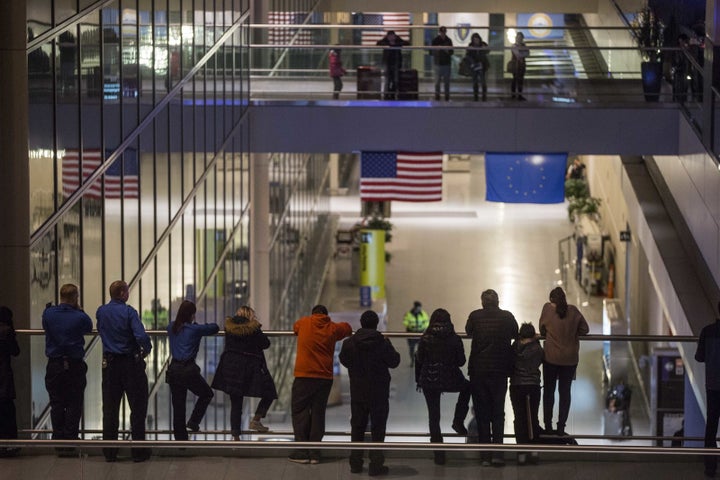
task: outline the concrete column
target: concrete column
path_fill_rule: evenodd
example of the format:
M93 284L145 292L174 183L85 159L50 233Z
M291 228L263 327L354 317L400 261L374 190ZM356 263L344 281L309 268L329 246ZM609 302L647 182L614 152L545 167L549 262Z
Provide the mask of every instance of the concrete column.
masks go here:
M334 195L338 193L339 185L339 154L335 153L331 153L329 156L329 185L330 193Z
M265 329L272 329L272 322L270 304L270 271L269 250L270 246L269 223L270 208L269 181L269 154L257 153L252 155L252 164L250 174L251 195L250 218L250 304L255 310Z
M412 50L411 59L411 67L409 68L417 69L420 75L422 75L424 63L424 56L427 52L423 49ZM411 46L415 47L424 46L424 30L420 29L411 29L411 36L410 40ZM422 12L412 12L413 26L423 26L423 19L424 17Z
M0 277L0 303L12 309L16 328L30 328L30 247L29 243L30 227L30 198L28 150L28 95L26 39L26 0L0 1L0 63L2 70L0 77L0 158L2 169L0 181L0 226L0 263L2 270ZM17 396L16 404L19 428L29 428L31 421L31 369L28 336L20 336L21 356L13 360Z

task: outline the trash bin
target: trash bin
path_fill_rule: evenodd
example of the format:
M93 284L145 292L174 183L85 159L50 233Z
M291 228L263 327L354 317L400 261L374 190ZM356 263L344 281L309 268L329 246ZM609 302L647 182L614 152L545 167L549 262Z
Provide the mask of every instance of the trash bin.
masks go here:
M356 68L357 88L357 99L381 99L381 69L373 66L360 66Z

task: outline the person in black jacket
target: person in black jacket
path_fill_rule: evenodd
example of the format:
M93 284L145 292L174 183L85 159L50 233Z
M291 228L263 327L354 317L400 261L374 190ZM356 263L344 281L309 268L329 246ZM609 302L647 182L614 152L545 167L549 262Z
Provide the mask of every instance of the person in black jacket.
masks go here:
M450 97L450 82L453 48L445 49L432 50L436 72L435 81L435 100L440 100L440 85L442 80L444 87L444 97L447 102ZM452 47L454 42L446 35L447 30L445 26L439 27L439 33L432 41L431 45L435 47L440 46L447 46Z
M468 369L480 443L503 443L504 429L504 409L508 377L513 373L514 353L510 345L516 339L518 334L518 325L512 313L499 308L498 294L494 290L488 289L481 294L482 309L476 310L470 313L465 327L466 333L472 337L471 351ZM504 466L503 452L481 452L482 465Z
M391 343L376 329L379 322L378 314L371 310L367 310L360 317L361 328L351 337L344 341L339 356L340 361L348 370L350 378L351 408L351 441L356 442L363 442L369 417L371 425L372 442L384 442L389 409L389 388L391 377L388 369L397 367L400 362L400 356ZM384 464L384 456L381 450L370 450L369 476L388 474L388 468ZM363 468L363 451L353 449L349 461L352 473L360 473Z
M467 430L464 425L465 418L469 409L470 392L469 383L459 368L465 364L466 359L461 338L455 332L450 315L445 309L436 309L431 316L429 325L420 340L416 354L415 367L415 376L418 389L423 391L428 409L429 421L430 439L432 443L443 443L440 425L440 397L443 392L460 392L456 403L452 427L457 433L467 435ZM445 451L434 451L434 462L439 465L445 464Z
M11 364L11 356L18 356L20 352L12 319L13 314L11 310L4 306L0 306L0 439L18 439L15 400L16 396L13 372ZM0 449L0 456L11 456L19 453L19 448L8 447Z
M707 409L704 445L707 448L717 449L716 439L720 414L720 317L711 324L707 325L701 330L694 359L705 364L706 411ZM712 455L704 455L705 473L706 477L714 477L717 469L717 455ZM720 301L717 308L720 312Z
M225 319L225 347L212 383L212 388L223 391L230 395L231 403L230 425L233 439L238 441L242 428L242 407L245 396L257 397L261 399L249 424L249 429L264 433L270 430L260 422L265 417L272 402L279 397L272 377L269 372L263 350L270 347L270 341L264 333L253 309L248 306L242 306L237 311L235 317Z
M473 100L478 102L479 96L479 86L482 85L482 100L487 101L487 88L486 73L489 68L488 51L488 44L482 40L482 37L477 33L473 33L471 37L471 41L468 46L466 55L472 60L472 67Z
M538 438L541 432L538 417L538 412L540 401L541 382L540 369L543 360L544 354L534 327L531 323L524 323L519 330L519 338L511 345L515 355L514 371L510 379L510 396L515 418L514 427L517 444L526 444ZM528 459L526 453L520 452L518 456L518 464L522 465L526 463ZM537 461L537 453L531 453L530 459L533 463Z
M396 100L399 89L399 73L402 66L402 54L401 47L405 45L409 45L409 42L400 38L394 31L389 30L383 38L376 43L379 46L388 47L383 49L383 54L382 58L385 66L385 100Z

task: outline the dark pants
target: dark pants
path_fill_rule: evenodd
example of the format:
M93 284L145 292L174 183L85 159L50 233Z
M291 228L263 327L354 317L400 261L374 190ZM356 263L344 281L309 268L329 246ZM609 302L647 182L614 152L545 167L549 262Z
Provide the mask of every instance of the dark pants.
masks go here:
M507 390L507 377L503 375L486 375L471 378L472 399L477 423L479 443L487 443L503 444L504 432L504 407ZM503 457L502 452L498 452L494 455L499 458ZM487 459L489 455L482 453L483 459Z
M184 369L183 374L175 376L170 384L173 412L173 429L175 440L188 440L189 437L186 426L186 410L187 394L188 390L198 397L196 401L192 412L187 422L188 425L198 426L202 420L211 401L214 395L212 390L206 381L202 376L199 368L193 362L190 369ZM172 363L177 363L174 359Z
M146 365L144 361L131 355L115 355L105 353L104 357L102 375L103 419L103 440L117 440L119 427L119 413L123 395L126 395L130 411L130 427L133 440L145 440L145 426L148 404L148 380L145 369ZM114 459L117 455L117 448L106 448L102 450L107 459ZM133 449L132 455L139 458L149 454L149 449Z
M435 99L438 100L440 99L441 82L444 88L444 97L446 101L449 100L450 94L450 87L451 65L447 64L448 65L435 65Z
M526 444L538 438L540 431L538 412L540 401L540 385L514 385L510 387L510 396L515 418L514 427L517 444ZM532 431L532 439L529 437Z
M2 399L0 402L0 439L17 439L18 437L15 403L13 399Z
M399 89L399 74L400 66L395 64L390 65L386 65L385 78L385 100L397 100L397 96Z
M547 362L543 364L543 378L544 382L543 403L544 422L546 430L552 430L552 422L556 384L559 392L559 404L558 421L557 426L559 431L563 431L567 422L571 401L571 388L572 382L575 376L577 365L567 366L554 365Z
M409 338L407 339L409 350L410 355L411 365L414 365L415 355L416 348L419 342L419 337L415 338Z
M231 411L230 415L231 433L234 436L240 436L242 429L242 411L244 396L242 395L230 395L231 403ZM273 401L273 398L262 398L256 408L255 415L261 418L265 417Z
M363 442L369 419L371 436L373 442L384 442L386 431L386 427L389 411L389 407L388 396L384 398L379 398L368 401L351 401L351 441L356 442ZM370 462L370 471L376 470L382 467L384 463L384 453L380 450L370 450L369 454ZM363 462L363 450L352 450L350 456L349 462L351 467L362 468Z
M707 448L717 448L717 444L716 440L718 428L718 424L720 417L720 390L706 390L707 410L707 416L705 432L704 446ZM705 473L715 475L717 468L717 456L713 455L704 455Z
M487 98L487 90L486 73L485 69L472 69L472 79L474 100L476 101L479 99L479 95L480 85L482 86L482 99L484 102Z
M87 364L82 360L56 358L58 359L49 359L46 370L45 383L49 396L49 401L51 409L51 418L53 431L51 439L78 439L79 431L79 425L83 409L84 392L86 385Z
M441 415L440 410L440 400L442 391L433 389L422 389L424 394L428 411L430 437L431 443L443 443L443 438L441 433L440 420ZM470 383L466 382L464 389L459 392L458 398L455 407L453 420L453 424L464 424L468 412L471 393L470 388Z
M320 442L325 434L325 414L329 395L332 385L332 379L296 377L293 381L291 406L292 422L295 441L304 442ZM308 451L298 451L298 454L319 458L319 450Z
M333 81L333 98L338 100L339 96L339 92L342 91L343 85L342 78L338 76L334 76L332 77Z
M525 72L526 68L524 64L521 65L518 61L517 63L516 70L513 76L511 84L511 91L514 97L516 92L520 95L523 91Z

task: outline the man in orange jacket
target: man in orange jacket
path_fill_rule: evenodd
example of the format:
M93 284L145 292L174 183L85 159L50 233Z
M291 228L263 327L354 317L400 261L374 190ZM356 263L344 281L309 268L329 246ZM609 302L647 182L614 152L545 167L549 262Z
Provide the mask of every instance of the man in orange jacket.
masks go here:
M335 323L330 319L326 306L318 305L312 308L312 315L303 317L295 322L293 329L297 338L297 348L291 404L292 420L295 441L321 441L325 431L325 412L333 380L333 360L336 342L352 334L352 328L347 322ZM317 464L320 460L320 451L315 449L310 451L304 450L296 450L290 455L289 460L296 463L309 464Z

